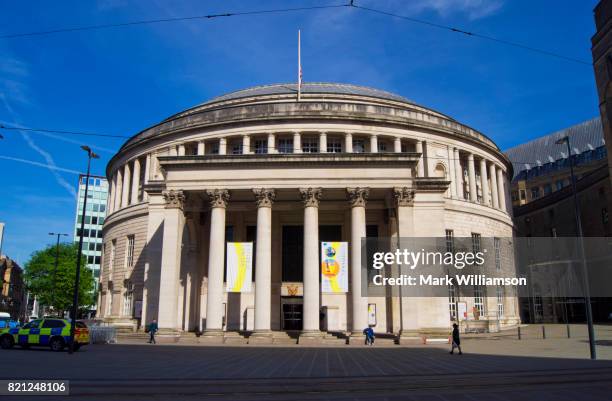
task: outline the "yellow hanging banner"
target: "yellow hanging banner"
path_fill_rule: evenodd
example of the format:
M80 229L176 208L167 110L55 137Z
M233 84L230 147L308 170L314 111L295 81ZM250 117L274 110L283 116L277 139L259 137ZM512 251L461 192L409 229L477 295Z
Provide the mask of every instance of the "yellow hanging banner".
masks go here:
M253 242L227 242L227 277L226 288L227 292L235 292L239 293L246 292L251 292L252 282L252 266Z

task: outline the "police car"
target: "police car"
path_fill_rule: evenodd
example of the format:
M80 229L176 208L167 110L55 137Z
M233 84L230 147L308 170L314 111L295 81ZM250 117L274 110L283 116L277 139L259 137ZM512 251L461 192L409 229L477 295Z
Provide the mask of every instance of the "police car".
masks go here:
M70 333L71 323L68 319L54 318L43 318L34 320L20 328L6 328L0 330L0 347L3 349L11 349L16 343L25 349L31 346L48 346L54 351L62 351L70 342ZM75 329L75 343L74 350L78 350L81 346L89 343L89 331L87 327L84 323L77 321Z

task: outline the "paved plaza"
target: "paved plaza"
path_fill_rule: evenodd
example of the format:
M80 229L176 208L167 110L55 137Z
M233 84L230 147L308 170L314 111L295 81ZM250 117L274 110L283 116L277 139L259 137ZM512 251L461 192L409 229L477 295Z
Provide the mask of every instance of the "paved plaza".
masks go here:
M22 350L18 348L0 352L4 365L12 368L2 370L1 379L70 379L72 399L85 400L196 400L299 400L308 399L325 400L544 400L611 400L612 394L612 345L599 345L598 349L601 360L593 361L587 359L588 345L583 338L561 339L490 339L464 339L464 355L449 355L447 345L366 347L358 346L333 347L267 346L211 346L128 344L92 345L73 355L51 352L46 349ZM22 401L31 397L12 397ZM39 399L50 400L55 397L46 396Z

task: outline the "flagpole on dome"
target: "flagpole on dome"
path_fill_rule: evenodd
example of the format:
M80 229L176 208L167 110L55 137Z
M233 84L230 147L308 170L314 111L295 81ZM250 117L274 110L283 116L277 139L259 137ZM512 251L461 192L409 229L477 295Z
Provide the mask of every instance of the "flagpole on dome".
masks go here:
M298 83L297 100L299 103L301 96L302 74L301 59L301 30L298 30Z

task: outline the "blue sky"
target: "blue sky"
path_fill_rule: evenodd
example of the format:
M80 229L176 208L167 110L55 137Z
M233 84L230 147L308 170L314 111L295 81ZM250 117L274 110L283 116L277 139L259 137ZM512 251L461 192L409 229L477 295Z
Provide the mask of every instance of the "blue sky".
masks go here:
M503 149L594 117L599 113L592 67L565 61L355 9L337 9L171 23L0 40L0 123L40 128L131 135L179 111L226 92L261 84L296 81L296 29L302 28L302 62L305 81L329 81L359 84L392 91L449 115L488 135ZM33 251L51 242L48 231L72 233L75 210L76 171L84 170L86 159L78 145L89 144L103 157L94 164L92 172L103 175L106 163L123 142L117 139L4 132L0 145L0 221L7 223L3 252L23 264ZM597 1L449 0L356 0L359 4L509 40L590 61L590 39L595 31L592 11ZM313 0L288 1L78 0L55 2L36 0L27 2L4 2L0 16L0 35L68 27L259 9L337 4L343 1ZM66 169L62 172L5 158L23 159Z

